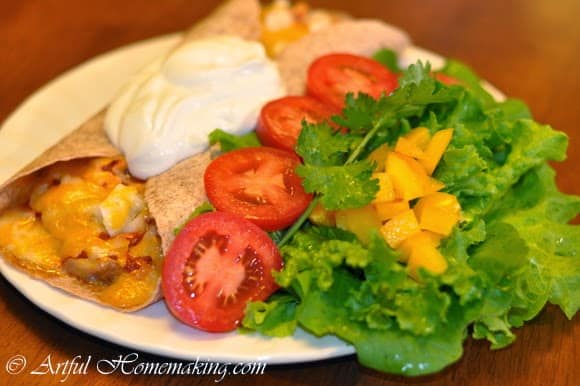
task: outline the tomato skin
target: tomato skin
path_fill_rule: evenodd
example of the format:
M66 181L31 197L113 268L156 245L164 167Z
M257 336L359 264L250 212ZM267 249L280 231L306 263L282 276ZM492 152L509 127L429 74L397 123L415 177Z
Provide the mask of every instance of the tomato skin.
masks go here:
M199 216L188 222L177 236L165 257L162 275L162 291L169 310L180 320L189 325L208 332L223 332L235 329L243 318L247 302L265 300L279 288L272 277L272 271L282 269L283 261L275 244L265 232L251 222L237 216L220 212L211 212ZM231 290L232 278L238 279L243 269L244 278L235 289L234 301L221 295L228 292L224 288ZM202 276L209 278L201 289L191 290L190 282L197 280ZM247 263L247 251L251 251L251 261ZM215 240L216 244L209 244L206 240ZM195 253L202 251L200 257ZM251 281L250 276L258 278Z
M290 226L304 211L312 200L312 196L304 191L301 178L296 174L295 169L300 164L300 160L296 154L286 151L269 147L251 147L236 150L223 154L211 162L206 169L204 176L205 191L210 202L217 210L234 214L245 218L267 231L279 230Z
M302 126L303 119L309 123L318 123L328 119L338 111L314 98L306 96L288 96L268 102L261 110L259 121L256 130L257 135L263 145L290 151L294 151Z
M309 67L307 79L307 94L314 97L327 104L340 109L344 107L345 95L350 92L355 93L361 92L378 99L384 92L387 96L399 86L397 76L377 61L369 58L350 54L337 53L323 56L314 61Z

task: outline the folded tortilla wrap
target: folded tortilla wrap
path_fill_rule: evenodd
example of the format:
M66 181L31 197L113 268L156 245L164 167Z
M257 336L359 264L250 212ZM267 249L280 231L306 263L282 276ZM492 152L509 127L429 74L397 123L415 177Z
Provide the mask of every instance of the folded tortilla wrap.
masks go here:
M280 69L282 78L291 94L298 94L303 92L307 67L314 58L329 52L345 52L368 55L381 48L389 48L400 52L410 41L404 33L379 21L365 20L348 20L337 23L328 29L313 33L290 45L276 59ZM206 200L203 184L203 174L212 157L209 150L182 161L167 171L146 181L144 198L150 214L155 221L162 245L162 252L166 253L174 238L173 230L184 222L193 210ZM85 158L115 156L121 154L109 141L104 130L105 111L101 111L0 186L0 212L9 207L26 201L30 195L31 185L35 172L57 162ZM249 40L258 40L260 35L260 6L257 0L230 0L184 34L183 42L219 34L236 35ZM28 271L28 273L79 297L100 303L98 298L77 279L71 276L45 277ZM139 306L121 311L133 311L147 306L161 297L159 285L148 301Z

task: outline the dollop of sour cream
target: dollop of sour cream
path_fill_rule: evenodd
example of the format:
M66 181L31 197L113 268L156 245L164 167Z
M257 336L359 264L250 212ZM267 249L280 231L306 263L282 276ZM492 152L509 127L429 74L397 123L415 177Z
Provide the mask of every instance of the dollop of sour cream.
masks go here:
M208 133L218 128L233 134L245 134L254 128L261 108L267 101L277 98L285 93L276 64L268 59L262 44L231 36L218 36L185 43L175 49L166 56L152 63L126 84L108 110L105 119L105 129L111 142L124 153L131 173L138 178L145 179L163 172L182 160L205 150L208 146Z

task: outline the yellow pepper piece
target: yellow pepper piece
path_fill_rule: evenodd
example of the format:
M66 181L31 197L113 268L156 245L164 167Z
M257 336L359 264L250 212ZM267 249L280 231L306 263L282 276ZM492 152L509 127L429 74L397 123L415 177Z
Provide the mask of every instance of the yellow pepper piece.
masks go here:
M380 220L383 222L391 219L397 215L408 210L409 210L409 202L404 200L392 200L394 201L382 202L378 202L374 203L375 209Z
M418 223L413 210L408 210L397 215L383 225L380 229L380 231L385 240L392 248L396 248L407 238L420 230Z
M399 137L396 144L395 149L396 152L415 158L423 158L424 154L423 150L415 143L404 137Z
M424 152L424 156L420 160L421 164L422 164L429 175L431 175L435 169L438 164L451 140L453 133L453 129L447 129L441 130L435 133L429 142Z
M429 178L424 187L424 195L428 195L437 192L445 187L444 183L438 180L433 178Z
M396 197L406 200L411 200L424 195L424 187L428 181L428 177L423 168L415 159L396 152L391 152L387 155L386 166L386 172L390 177L394 187Z
M400 244L398 249L400 253L399 260L403 262L407 262L414 249L418 248L421 244L428 244L436 248L439 246L442 236L438 234L428 231L422 230L412 235L405 240Z
M422 243L413 248L408 260L408 266L411 276L417 279L417 268L423 268L435 274L441 274L447 269L448 265L445 258L436 247L429 243Z
M421 198L417 203L414 208L415 213L421 229L431 231L446 236L450 234L453 228L460 220L460 206L455 196L447 193L437 192Z
M425 150L431 138L429 130L425 127L418 127L414 129L407 133L404 137L409 141L416 145L416 146L422 150Z
M313 223L318 225L331 226L336 226L335 212L326 210L321 204L318 204L312 211L308 219Z
M385 170L385 163L389 149L387 144L382 144L384 145L381 145L376 149L367 157L370 161L374 161L376 164L375 172L384 172Z
M335 211L336 227L347 230L355 234L363 244L367 245L370 241L370 234L371 230L380 228L382 224L373 206L369 205L361 208L343 210Z
M374 173L372 178L378 180L379 187L379 191L377 193L373 202L380 202L391 201L395 199L395 194L392 182L388 174L384 173Z

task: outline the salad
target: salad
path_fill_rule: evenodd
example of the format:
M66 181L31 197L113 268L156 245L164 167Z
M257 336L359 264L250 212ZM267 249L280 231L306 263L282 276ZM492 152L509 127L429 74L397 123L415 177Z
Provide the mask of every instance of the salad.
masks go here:
M286 97L265 105L256 132L237 137L216 129L210 136L210 142L219 144L222 152L207 168L204 179L209 202L199 207L183 227L175 230L177 236L165 259L162 282L165 298L172 313L187 324L209 331L225 331L237 328L275 337L291 335L298 327L318 336L332 334L353 345L362 365L390 373L418 375L436 372L460 358L465 337L489 340L492 350L507 346L515 340L514 330L536 316L548 302L559 306L568 318L572 319L580 305L579 227L566 224L580 212L580 198L559 193L554 181L554 172L547 162L564 160L568 141L566 135L534 120L524 102L512 99L497 102L481 85L480 79L465 65L449 60L440 72L432 73L429 64L419 62L404 69L398 68L396 54L383 49L372 59L334 53L317 59L308 70L307 96Z

